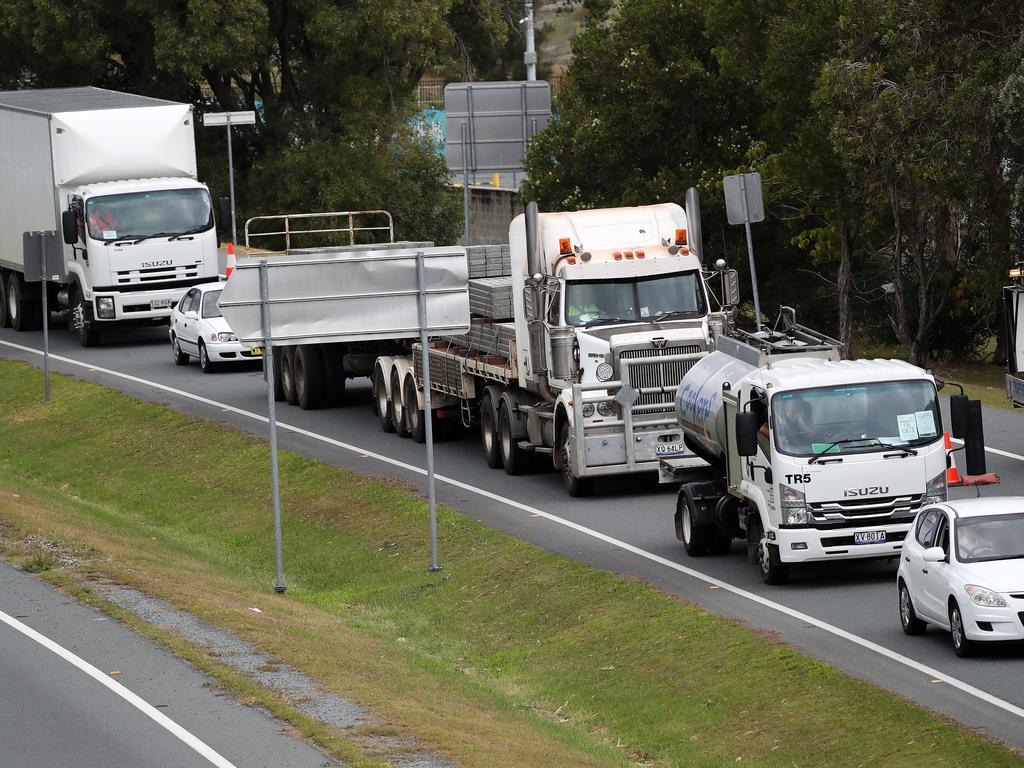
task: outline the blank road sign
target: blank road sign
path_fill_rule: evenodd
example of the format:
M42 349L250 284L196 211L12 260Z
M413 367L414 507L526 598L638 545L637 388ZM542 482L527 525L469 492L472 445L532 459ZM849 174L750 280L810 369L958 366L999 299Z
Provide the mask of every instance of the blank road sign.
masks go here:
M251 125L256 123L255 111L235 111L233 112L205 113L203 116L203 122L204 126L242 125Z
M762 222L765 217L760 173L748 173L739 175L727 176L723 178L728 223L732 225ZM746 199L746 212L744 208L744 190Z
M551 118L551 91L547 81L503 81L497 82L453 83L445 86L446 146L448 167L452 171L464 171L463 134L466 138L469 171L518 171L523 169L527 147L534 137L547 126Z

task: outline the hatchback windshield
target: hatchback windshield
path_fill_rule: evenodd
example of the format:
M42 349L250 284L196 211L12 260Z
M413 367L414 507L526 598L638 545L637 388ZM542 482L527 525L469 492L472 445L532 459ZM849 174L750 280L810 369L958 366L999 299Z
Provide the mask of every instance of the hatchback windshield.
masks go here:
M974 562L1024 558L1024 513L1017 514L958 518L955 524L957 556L961 562Z
M862 453L883 450L888 446L911 447L929 444L941 437L941 420L935 387L928 381L898 381L865 384L853 386L823 387L779 394L772 399L772 419L777 449L785 454L805 456L827 453Z
M167 236L204 231L213 226L212 206L209 194L206 189L179 189L90 197L85 204L90 237L99 240L115 240L146 237Z
M203 296L202 305L202 318L208 318L223 317L219 308L218 303L222 290L207 291Z
M584 281L570 281L566 283L565 313L567 325L584 326L602 322L635 321L650 321L670 314L673 318L699 317L705 314L705 298L701 279L696 271L630 280Z

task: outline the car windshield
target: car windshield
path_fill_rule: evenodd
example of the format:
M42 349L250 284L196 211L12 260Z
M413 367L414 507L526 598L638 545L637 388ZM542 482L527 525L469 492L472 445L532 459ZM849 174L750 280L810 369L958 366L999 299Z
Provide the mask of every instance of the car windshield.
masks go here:
M930 444L941 437L942 429L936 389L930 381L893 381L845 386L823 387L776 394L772 400L772 421L776 447L781 453L799 456L876 452L894 447L909 448Z
M671 313L673 318L700 317L707 313L702 280L696 271L628 280L570 281L566 283L565 313L567 325L585 326L602 322L629 321L649 321Z
M210 318L223 317L219 308L218 303L222 290L214 290L203 293L202 306L202 318Z
M193 188L189 189L164 190L92 197L86 201L86 216L90 236L94 239L107 241L164 235L170 236L207 230L213 226L212 204L208 190Z
M957 559L962 562L977 562L1024 558L1024 513L1006 515L998 515L958 518L955 524Z

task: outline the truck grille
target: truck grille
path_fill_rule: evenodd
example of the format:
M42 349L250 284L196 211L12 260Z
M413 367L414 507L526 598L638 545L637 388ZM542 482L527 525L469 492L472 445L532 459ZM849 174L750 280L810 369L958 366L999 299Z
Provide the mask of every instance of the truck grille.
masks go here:
M815 527L821 528L836 527L847 527L869 523L906 522L912 519L922 505L922 494L908 494L903 496L856 499L847 499L830 502L809 503L808 507L815 519Z
M200 264L172 267L161 267L120 271L115 273L118 285L135 284L154 282L153 283L177 280L184 280L198 277Z
M664 363L649 362L629 366L630 385L641 392L636 405L669 404L673 402L676 390L685 373L701 358L708 353L701 345L685 345L671 347L657 348L627 349L618 351L619 358L631 360L643 358L660 357L688 354L695 355L694 359Z

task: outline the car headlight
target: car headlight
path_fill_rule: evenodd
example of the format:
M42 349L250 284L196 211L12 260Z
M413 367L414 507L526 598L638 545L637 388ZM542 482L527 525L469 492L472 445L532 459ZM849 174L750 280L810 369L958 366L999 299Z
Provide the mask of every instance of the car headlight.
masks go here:
M781 502L783 524L790 525L806 525L813 522L813 516L807 508L804 493L788 486L780 484Z
M983 607L996 608L1006 607L1006 603L1000 595L987 588L975 585L966 585L965 590L975 604Z
M614 375L614 371L612 365L606 362L598 365L596 372L596 376L599 381L608 381L612 379Z
M947 491L946 474L945 469L927 483L925 495L923 501L924 504L933 504L945 502L947 499Z
M237 337L235 333L225 332L221 332L216 335L216 340L223 342L230 342L237 341Z
M593 416L595 409L594 404L590 403L587 403L582 406L582 414L585 418L589 418Z
M115 306L113 297L96 297L96 304L97 316L100 318L108 319L116 317Z
M614 413L614 404L610 401L602 401L597 404L597 410L598 414L604 417L611 417Z

